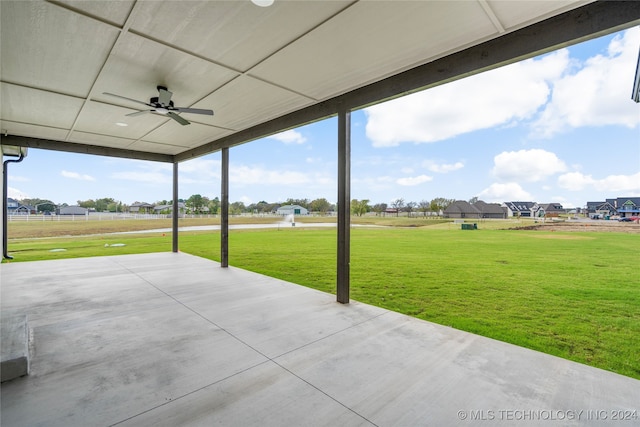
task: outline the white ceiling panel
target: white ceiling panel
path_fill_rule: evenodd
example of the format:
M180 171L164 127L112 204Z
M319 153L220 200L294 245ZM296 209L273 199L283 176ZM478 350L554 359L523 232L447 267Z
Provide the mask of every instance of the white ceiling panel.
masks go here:
M11 84L1 83L1 102L2 119L10 121L47 126L57 128L63 128L70 129L84 101L78 98Z
M251 74L277 84L290 87L299 92L320 100L330 97L432 59L495 33L496 29L477 2L431 2L409 1L398 2L366 1L357 4L271 57L252 70ZM344 27L349 27L349 37L344 36ZM288 67L281 67L284 62Z
M230 133L231 131L193 122L189 125L183 126L175 121L170 119L164 125L145 136L143 140L147 142L154 142L173 145L188 148L198 146ZM189 116L184 115L185 119Z
M69 12L55 5L38 1L0 1L1 24L0 29L2 53L1 70L2 81L21 84L76 96L86 96L105 61L118 33L117 29L81 15Z
M91 16L99 17L99 18L121 26L124 24L136 0L114 0L106 1L84 0L56 0L60 3L83 12Z
M3 134L6 132L13 134L11 135L26 136L35 138L54 139L60 141L64 140L68 133L68 129L61 129L39 125L27 124L16 122L12 122L5 120L0 120L0 129Z
M96 102L89 102L83 109L78 119L74 130L104 135L110 135L118 137L127 137L134 140L141 138L149 132L156 128L166 121L166 117L150 114L131 117L125 115L137 111L134 110L102 103ZM115 123L127 124L127 126L120 126Z
M176 106L187 107L199 100L237 75L238 74L205 60L187 54L133 34L127 34L119 42L110 56L96 84L93 98L111 103L135 107L136 104L103 95L104 91L147 102L154 96L158 96L157 85L164 85L174 94L172 99ZM144 105L138 107L144 110Z
M214 116L197 116L198 122L228 127L234 130L244 129L261 121L272 119L279 115L311 104L312 100L283 89L247 76L241 76L194 105L195 108L205 108L214 107ZM196 116L184 115L188 119Z
M528 0L512 0L508 1L500 0L488 0L487 3L505 28L510 29L518 28L531 22L533 16L537 20L555 15L560 12L571 8L575 8L578 4L586 4L591 1L583 1L577 2L570 0L550 1Z
M171 155L175 155L183 151L186 147L182 146L154 142L144 141L140 140L142 141L137 141L127 148L138 151L149 152Z
M31 145L72 151L65 141L77 142L73 149L123 156L131 155L161 161L180 161L327 117L344 108L357 108L428 87L581 40L640 24L640 2L573 0L468 0L462 1L412 0L276 0L271 7L258 7L249 0L0 0L0 81L1 87L0 120L8 132L3 140L11 140L12 135L51 140ZM214 117L182 113L192 124L184 127L169 119L153 116L124 117L127 113L148 108L140 103L102 94L108 92L146 103L158 94L157 85L168 86L175 106L214 109ZM27 138L14 138L13 143L31 144ZM128 123L127 127L114 126L116 122ZM114 150L95 150L96 145Z
M138 32L208 58L240 71L245 71L338 12L353 1L277 1L269 8L257 7L249 1L204 1L184 2L172 1L165 2L155 1L140 3L136 9L131 28Z
M103 146L107 146L111 148L118 148L127 149L136 141L129 139L116 137L89 133L85 132L73 131L68 140L72 142L82 143L90 145Z

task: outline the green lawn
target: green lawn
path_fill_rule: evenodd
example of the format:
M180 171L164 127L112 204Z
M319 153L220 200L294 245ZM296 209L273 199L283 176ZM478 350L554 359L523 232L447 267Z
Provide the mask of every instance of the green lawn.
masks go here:
M352 229L351 261L351 298L445 325L523 346L640 379L640 281L638 276L637 235L620 233L566 233L534 231L486 230L461 231L456 227ZM285 228L280 230L274 229L231 231L229 264L335 294L336 229ZM61 257L106 255L172 250L170 235L155 234L65 239L20 240L10 242L10 253L21 260ZM219 233L180 233L180 250L219 261ZM125 243L123 247L105 247L104 244ZM66 248L67 252L47 252L56 248Z

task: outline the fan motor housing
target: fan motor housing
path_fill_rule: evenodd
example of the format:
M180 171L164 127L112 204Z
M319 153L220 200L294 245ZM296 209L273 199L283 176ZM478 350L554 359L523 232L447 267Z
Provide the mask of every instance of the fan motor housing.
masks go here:
M159 102L159 97L155 96L157 97L152 97L150 100L150 104L152 104L156 106L161 106L161 104ZM164 106L167 107L173 107L174 105L174 104L173 100L170 100L168 106Z

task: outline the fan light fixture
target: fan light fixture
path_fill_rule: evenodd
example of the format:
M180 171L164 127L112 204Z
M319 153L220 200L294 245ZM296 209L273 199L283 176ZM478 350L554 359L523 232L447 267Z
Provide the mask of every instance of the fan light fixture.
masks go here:
M271 6L274 2L274 0L251 0L253 4L254 4L261 7L267 7Z

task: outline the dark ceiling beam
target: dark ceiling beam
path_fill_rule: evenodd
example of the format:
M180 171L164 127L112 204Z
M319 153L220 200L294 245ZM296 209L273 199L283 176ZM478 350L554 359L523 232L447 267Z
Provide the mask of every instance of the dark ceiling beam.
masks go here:
M57 151L113 157L152 161L174 163L174 156L170 155L146 152L115 148L111 148L79 143L75 143L21 136L11 135L2 135L0 138L0 145L7 146L16 146Z
M640 1L611 1L607 0L591 3L480 44L327 100L186 151L175 156L176 162L184 161L217 151L224 147L231 147L335 115L342 108L353 110L439 85L475 74L618 31L640 24Z

